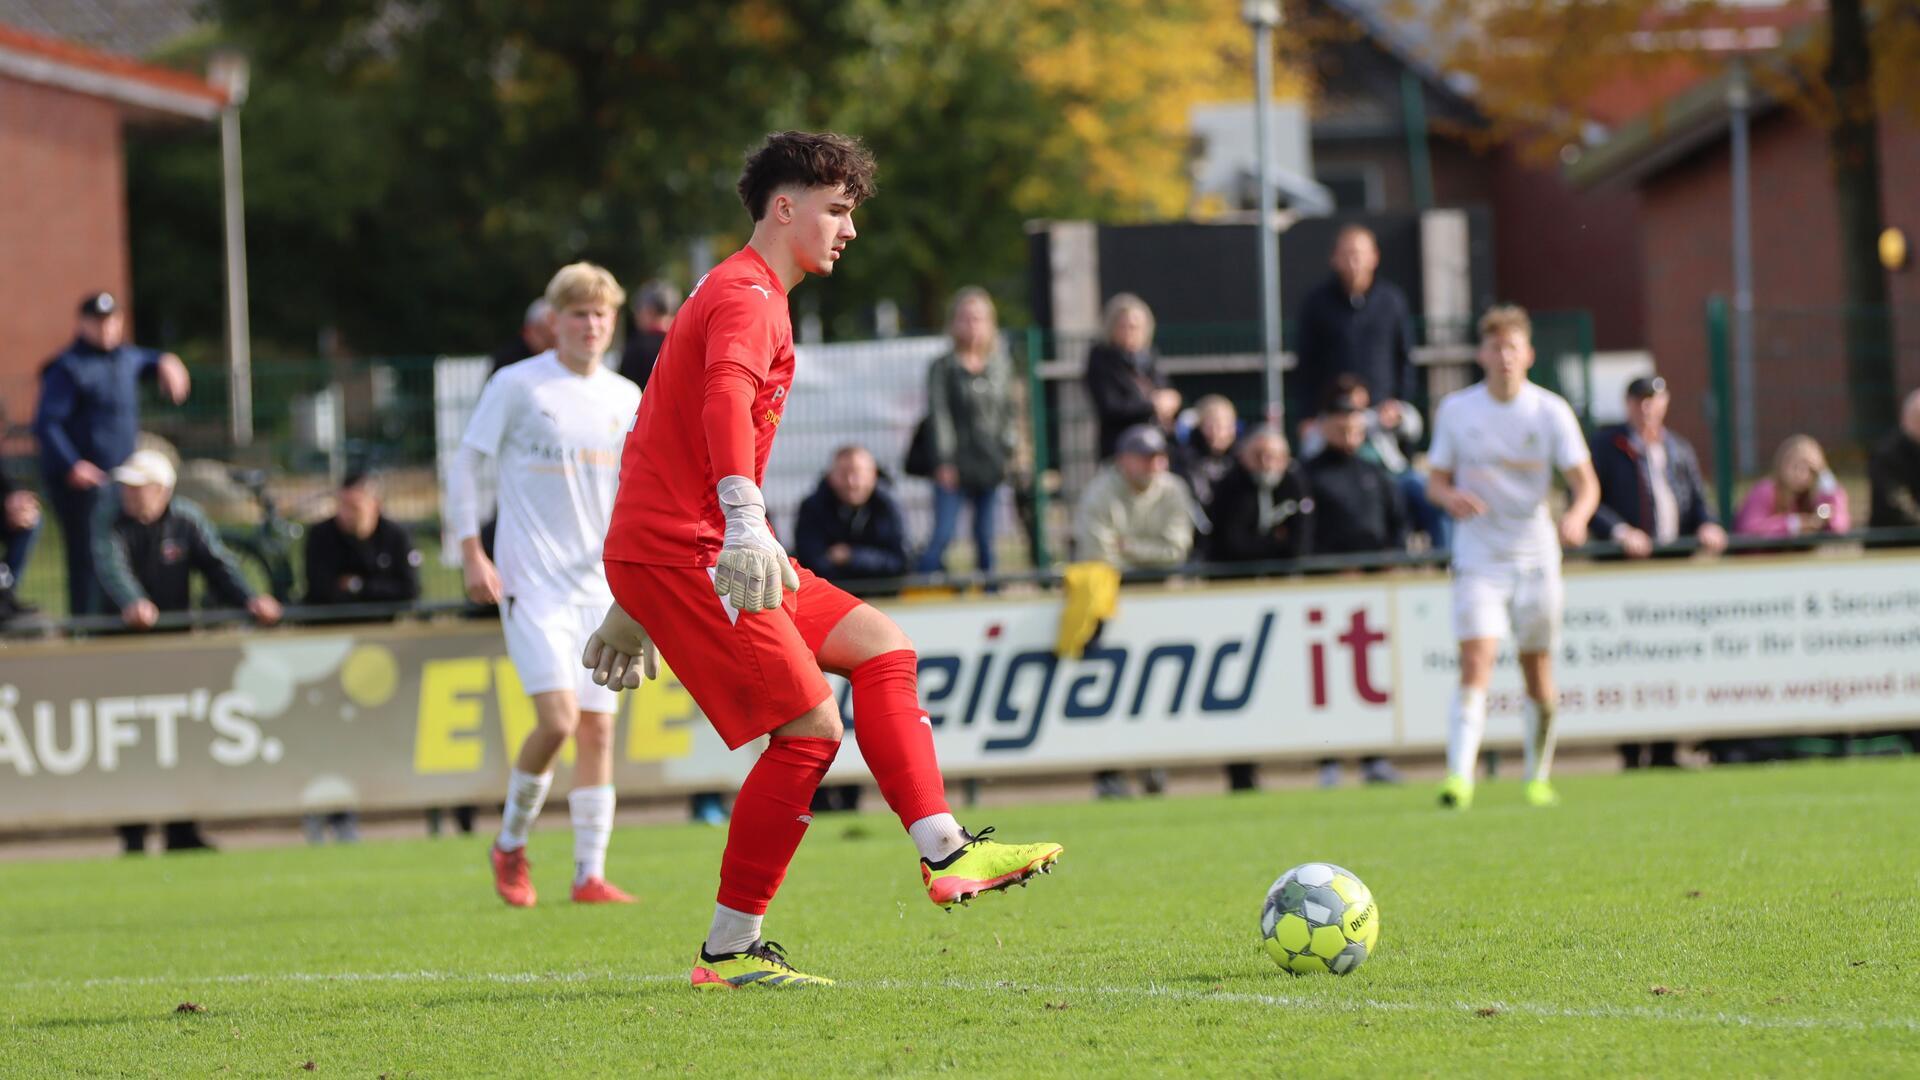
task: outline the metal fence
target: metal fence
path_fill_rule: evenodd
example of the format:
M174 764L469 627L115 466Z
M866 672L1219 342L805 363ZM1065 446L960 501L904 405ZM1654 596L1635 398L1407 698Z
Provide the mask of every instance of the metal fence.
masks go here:
M180 492L200 503L230 537L240 540L272 526L267 507L290 523L312 522L331 513L334 486L346 471L369 467L381 473L388 516L410 527L423 554L423 601L457 605L463 597L460 570L442 554L439 459L456 442L488 372L483 358L401 357L324 361L262 360L253 372L254 439L240 447L229 436L227 378L218 365L193 365L193 393L181 406L165 402L149 388L142 406L143 429L171 446L182 462ZM925 543L933 527L931 482L905 475L903 464L912 432L924 413L926 368L947 346L938 336L805 347L766 485L771 516L779 530L791 530L799 503L814 489L837 447L852 443L870 448L903 508L913 548ZM1017 474L996 507L997 564L1011 575L1042 568L1069 557L1070 508L1098 466L1093 413L1081 379L1092 338L1024 329L1004 334L1025 400ZM1161 326L1155 339L1163 367L1189 404L1207 393L1233 401L1245 425L1259 421L1264 407L1257 323L1207 326ZM1536 314L1537 379L1585 406L1591 370L1591 321L1583 312ZM1475 378L1473 329L1469 324L1417 325L1420 408ZM56 620L65 616L65 567L58 522L49 513L17 593ZM0 407L11 421L5 445L8 469L30 487L40 486L28 421L38 389L30 379L0 387ZM974 565L971 544L962 539L950 550L948 577L968 574ZM263 568L248 566L259 587L268 585ZM265 476L251 491L241 472Z

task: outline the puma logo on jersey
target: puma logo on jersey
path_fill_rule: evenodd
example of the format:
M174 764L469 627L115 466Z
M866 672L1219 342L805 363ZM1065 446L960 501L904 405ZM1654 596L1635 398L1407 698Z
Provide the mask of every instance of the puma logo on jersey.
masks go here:
M770 300L772 297L771 291L762 285L751 283L746 283L748 287L762 293L765 298Z

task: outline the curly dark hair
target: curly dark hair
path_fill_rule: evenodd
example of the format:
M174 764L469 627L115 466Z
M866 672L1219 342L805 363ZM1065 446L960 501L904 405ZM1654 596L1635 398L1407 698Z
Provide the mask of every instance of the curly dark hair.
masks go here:
M869 151L858 138L838 134L786 131L770 134L762 145L748 155L737 188L742 202L756 223L764 217L770 198L778 188L789 185L807 188L842 184L855 206L875 195L875 163Z

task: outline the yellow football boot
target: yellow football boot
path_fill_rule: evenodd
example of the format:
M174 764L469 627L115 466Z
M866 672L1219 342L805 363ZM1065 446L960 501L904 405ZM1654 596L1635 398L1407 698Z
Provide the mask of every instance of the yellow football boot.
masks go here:
M691 973L691 982L694 988L704 990L728 990L753 987L833 986L833 980L797 971L787 959L781 946L774 942L761 941L744 952L720 956L708 955L703 944Z
M988 839L994 828L986 827L977 834L969 834L969 840L962 848L937 863L921 859L923 876L930 900L948 911L956 903L965 904L982 894L1003 890L1015 884L1023 885L1036 874L1049 872L1064 850L1058 843L1011 845Z

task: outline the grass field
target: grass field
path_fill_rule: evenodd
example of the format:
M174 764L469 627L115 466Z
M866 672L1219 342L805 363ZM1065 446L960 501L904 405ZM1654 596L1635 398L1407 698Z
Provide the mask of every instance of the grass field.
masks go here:
M1525 809L1515 783L1487 784L1469 815L1436 811L1425 786L1018 808L973 820L1013 837L1060 839L1068 848L1059 874L946 916L925 901L908 844L885 816L823 815L814 825L767 926L805 968L843 980L823 991L694 994L684 980L709 913L722 833L697 827L624 830L616 837L609 876L643 895L639 907L579 909L563 901L571 842L564 828L541 831L531 847L542 907L508 911L491 896L481 841L444 839L139 860L0 864L0 955L6 956L0 1075L425 1076L719 1074L1527 1074L1914 1074L1920 1063L1920 762L1902 760L1567 778L1557 810ZM1355 976L1293 979L1258 950L1257 918L1266 885L1291 863L1336 860L1363 876L1382 904L1381 948Z

